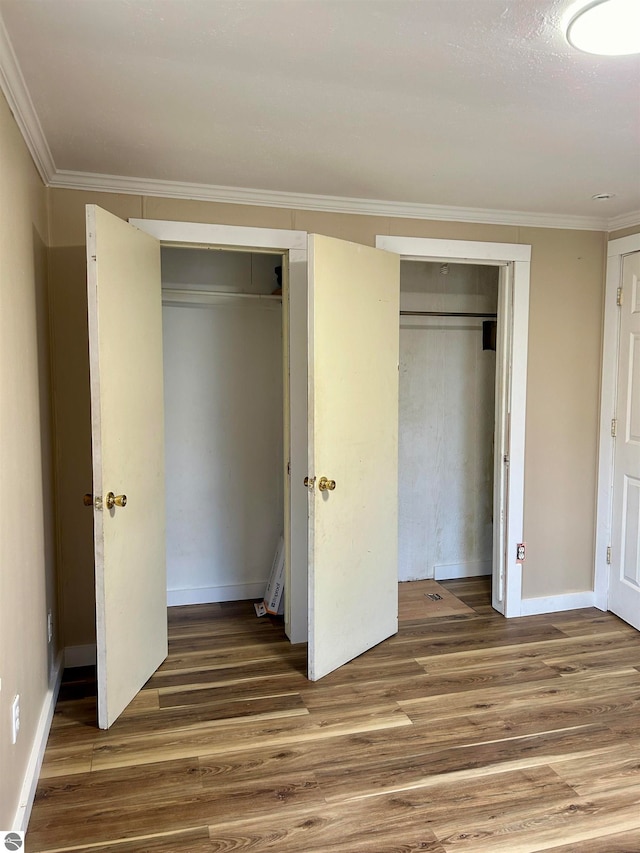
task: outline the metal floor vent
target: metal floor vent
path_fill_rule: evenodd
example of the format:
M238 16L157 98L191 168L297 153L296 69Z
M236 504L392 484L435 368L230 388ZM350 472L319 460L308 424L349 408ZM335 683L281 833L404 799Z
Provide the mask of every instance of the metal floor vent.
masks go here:
M443 598L440 594L436 593L425 593L425 597L426 597L433 601L443 600Z

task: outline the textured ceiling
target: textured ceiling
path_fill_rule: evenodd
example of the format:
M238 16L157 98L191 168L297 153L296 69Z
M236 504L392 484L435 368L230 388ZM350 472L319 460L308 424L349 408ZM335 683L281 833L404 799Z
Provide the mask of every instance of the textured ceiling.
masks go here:
M2 16L57 169L159 180L438 205L570 215L614 217L640 210L640 56L604 58L576 52L566 43L560 24L572 4L566 0L163 0L0 0ZM592 194L614 192L615 199L595 203Z

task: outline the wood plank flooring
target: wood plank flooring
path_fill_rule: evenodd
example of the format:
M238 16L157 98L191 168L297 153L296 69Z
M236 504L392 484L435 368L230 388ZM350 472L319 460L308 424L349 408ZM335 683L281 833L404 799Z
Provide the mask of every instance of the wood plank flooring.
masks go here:
M418 580L398 583L398 605L400 621L416 621L435 617L465 615L473 615L473 610L466 605L457 597L435 580Z
M403 621L397 635L316 684L306 681L306 649L289 645L277 620L257 619L251 602L169 609L170 656L110 731L97 731L93 673L74 670L67 674L56 710L27 837L28 852L89 851L96 853L225 853L232 851L295 853L601 853L640 853L640 635L613 615L591 609L505 621L491 609L487 579L442 582L472 610L470 614Z

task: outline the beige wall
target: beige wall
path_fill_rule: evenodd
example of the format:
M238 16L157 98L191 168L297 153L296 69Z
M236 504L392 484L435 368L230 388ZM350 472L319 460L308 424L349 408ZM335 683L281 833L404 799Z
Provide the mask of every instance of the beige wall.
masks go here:
M526 427L524 533L527 544L527 560L523 567L523 597L546 596L593 588L596 476L604 279L606 235L593 232L522 228L520 232L521 239L532 246L527 412Z
M525 598L592 589L596 465L605 237L603 233L416 220L292 210L53 189L51 193L51 257L54 325L56 341L55 374L60 468L58 500L62 510L62 593L67 646L93 641L93 583L91 563L91 519L80 503L83 492L91 490L89 405L84 283L84 204L94 201L122 218L139 217L308 230L372 245L376 234L384 234L523 243L532 244L532 266L527 423L525 527L528 555L523 574Z
M40 180L5 101L0 94L0 462L2 487L0 491L0 724L0 827L8 829L13 825L22 786L55 661L56 638L48 645L46 621L48 608L52 610L57 624L54 564L55 565L49 381L47 286L47 193ZM10 707L16 693L20 696L21 727L16 745L11 744Z

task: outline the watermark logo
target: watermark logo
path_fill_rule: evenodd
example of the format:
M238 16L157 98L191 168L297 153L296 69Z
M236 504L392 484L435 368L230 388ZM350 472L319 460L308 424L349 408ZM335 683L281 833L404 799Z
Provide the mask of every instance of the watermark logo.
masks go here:
M7 851L21 851L24 847L24 839L25 833L17 831L9 831L9 832L0 830L0 837L4 846Z

